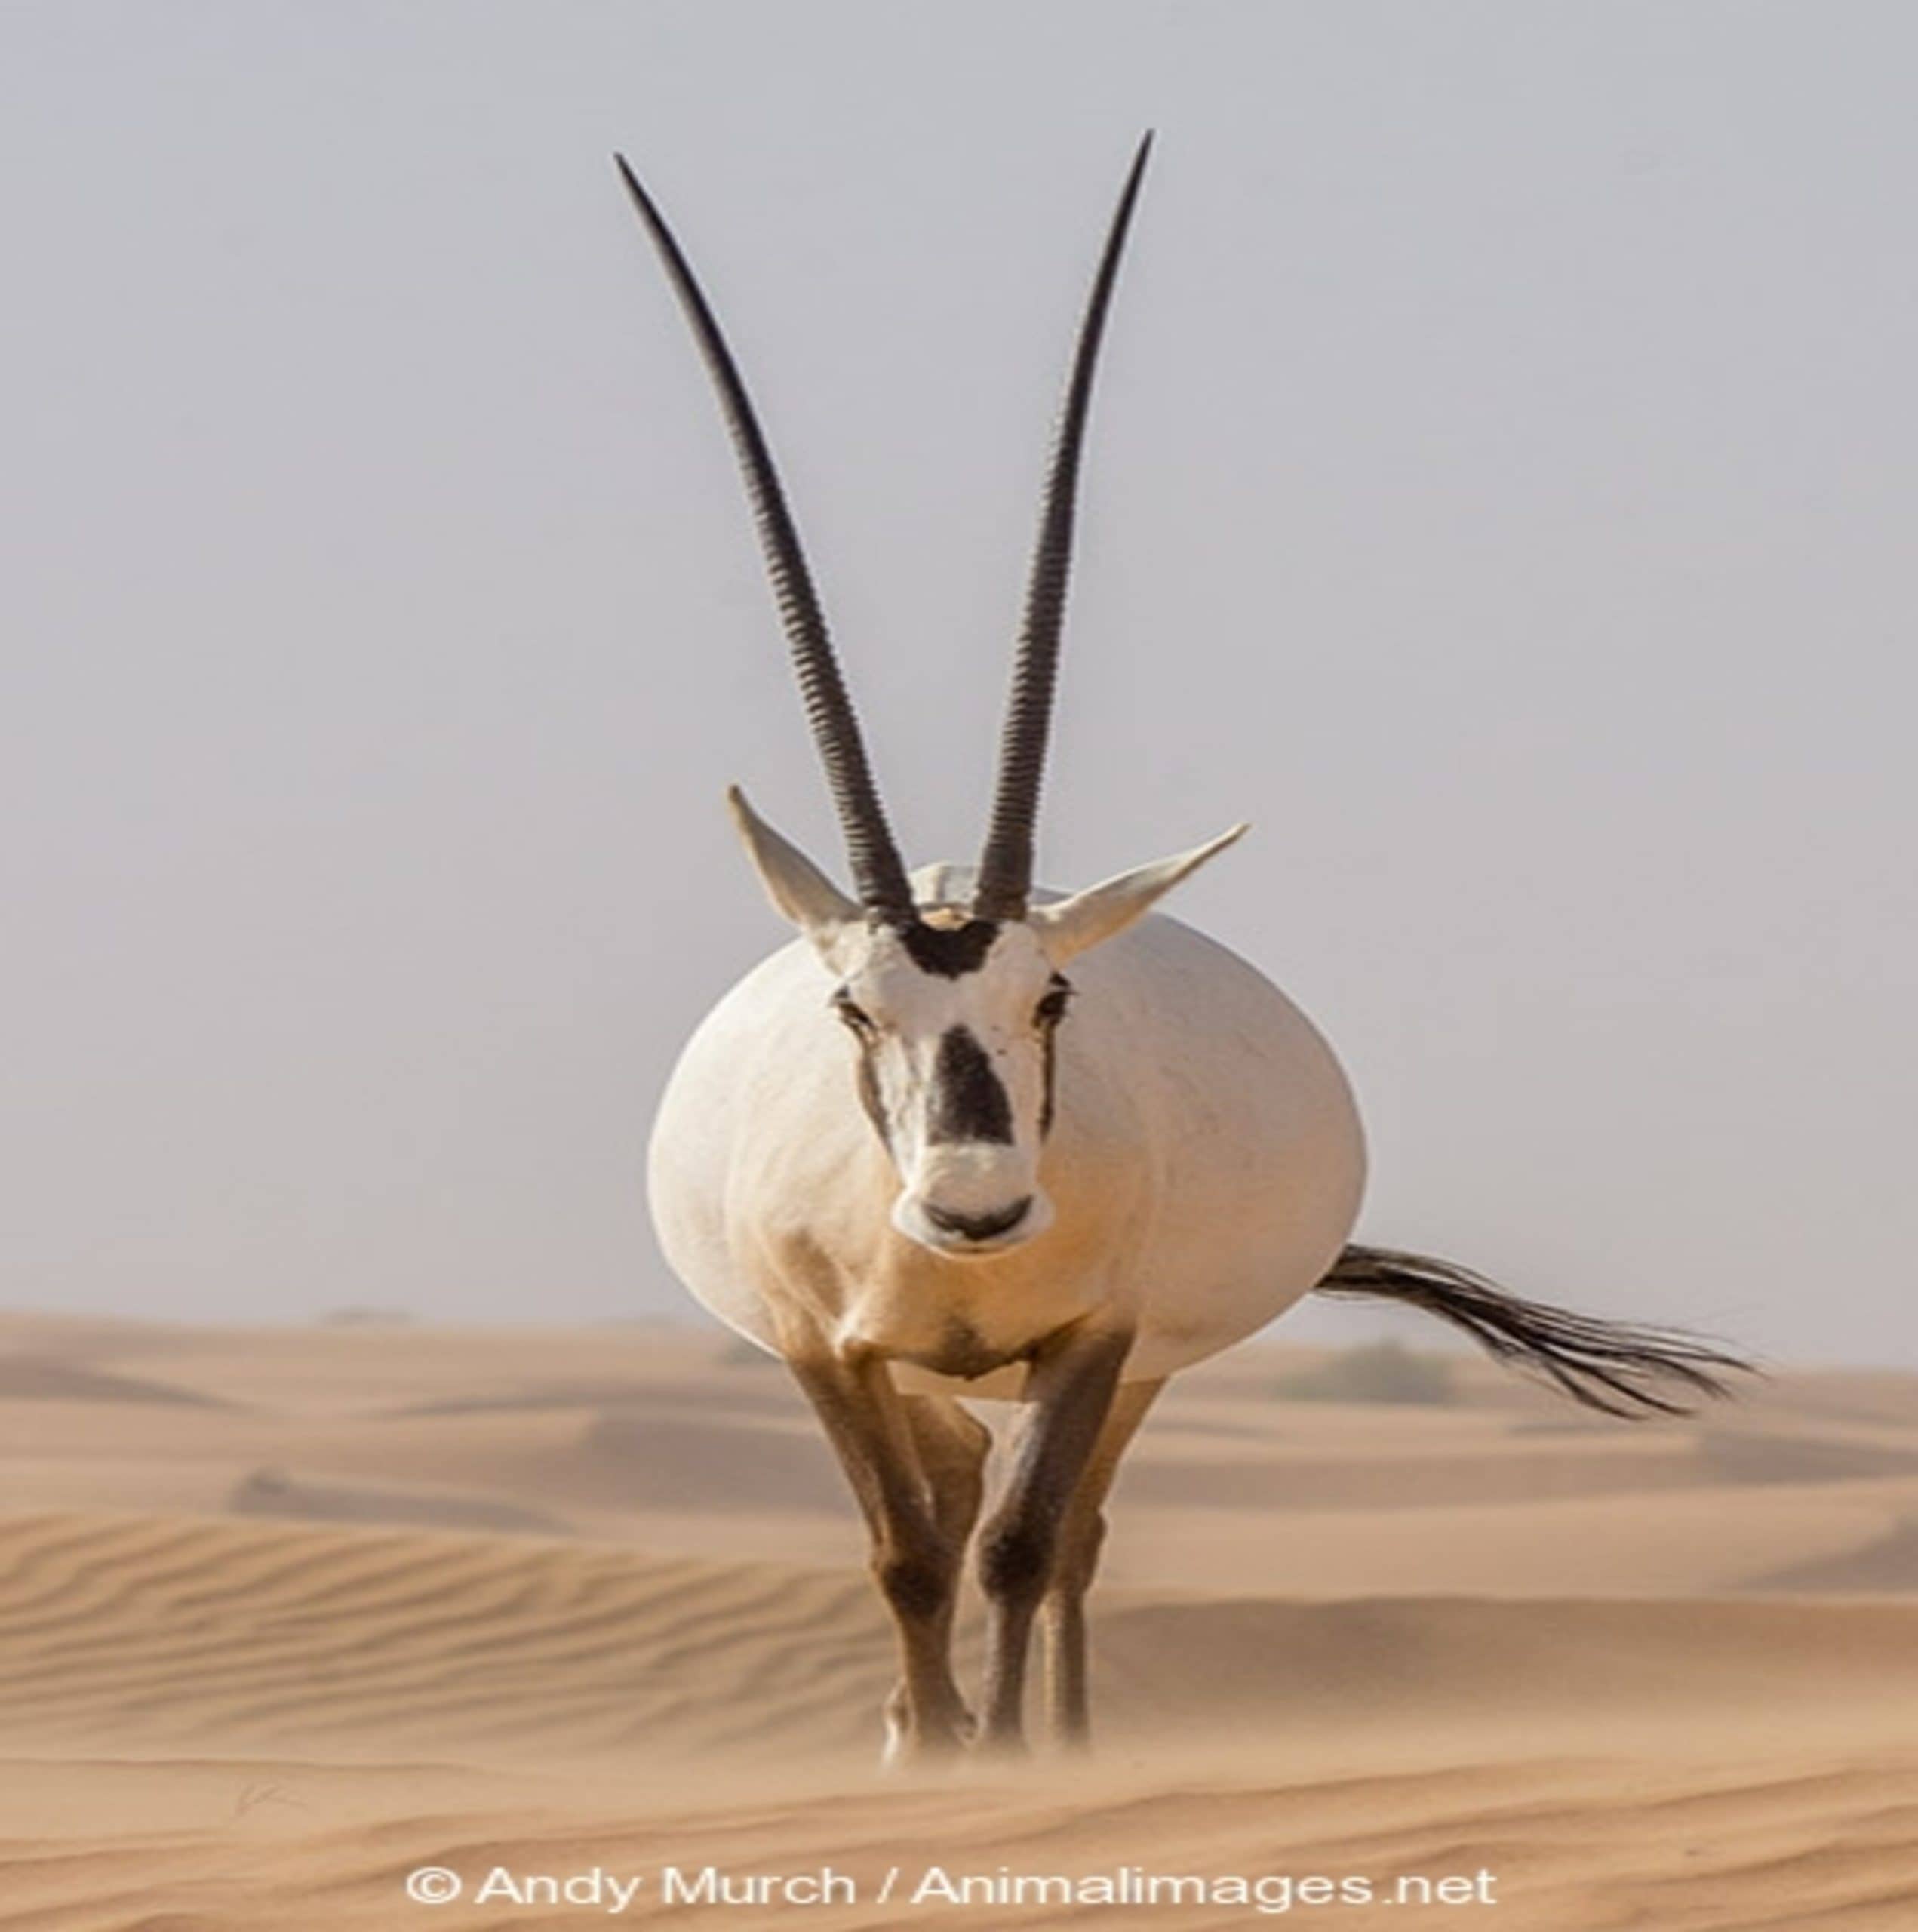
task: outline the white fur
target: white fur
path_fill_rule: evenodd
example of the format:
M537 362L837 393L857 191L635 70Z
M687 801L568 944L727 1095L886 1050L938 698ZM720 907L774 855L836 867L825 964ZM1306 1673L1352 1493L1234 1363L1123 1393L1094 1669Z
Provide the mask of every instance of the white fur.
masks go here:
M662 1248L690 1292L729 1325L774 1353L800 1329L881 1352L900 1386L1005 1397L1022 1392L1021 1352L1086 1314L1112 1314L1137 1323L1125 1378L1153 1380L1225 1348L1269 1321L1316 1285L1350 1234L1363 1184L1363 1143L1350 1090L1326 1042L1284 995L1246 961L1188 926L1144 908L1232 837L1068 899L1043 894L1029 921L1004 927L982 970L951 980L920 971L893 934L868 926L821 873L739 801L735 812L770 893L802 931L725 995L690 1040L669 1081L652 1137L649 1192ZM940 1033L963 1023L986 1048L1013 1103L1013 1146L929 1147L914 1131L914 1109ZM929 1242L924 1202L980 1211L1031 1192L1035 1213L1003 1246L959 1254ZM1031 1016L1056 965L1072 955L1073 1002L1057 1033L1056 1118L1049 1138L1037 1133L1042 1054ZM875 1063L897 1164L857 1098L857 1048L831 1008L840 984L880 1027ZM914 875L922 906L964 905L973 875L938 866ZM1004 1366L967 1380L949 1374L955 1334Z

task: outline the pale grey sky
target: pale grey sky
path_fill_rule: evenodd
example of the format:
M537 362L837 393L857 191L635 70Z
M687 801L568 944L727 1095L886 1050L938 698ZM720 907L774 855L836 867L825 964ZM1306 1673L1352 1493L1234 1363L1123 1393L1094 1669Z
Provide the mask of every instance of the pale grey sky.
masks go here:
M1701 1322L1787 1357L1914 1362L1913 1024L1912 509L1918 493L1918 137L1909 106L1918 17L1899 4L592 4L10 3L0 10L0 232L5 235L4 682L6 1077L0 1095L5 1302L162 1315L284 1318L363 1302L451 1318L598 1318L672 1305L638 1184L649 1113L676 1045L712 996L781 935L733 849L718 801L728 780L825 857L838 854L712 403L606 157L623 147L662 198L712 285L761 397L913 857L970 855L1049 417L1099 228L1139 129L1160 129L1100 393L1043 869L1071 884L1252 818L1256 835L1188 890L1179 909L1271 971L1329 1032L1357 1084L1375 1149L1368 1234L1443 1251L1591 1309Z

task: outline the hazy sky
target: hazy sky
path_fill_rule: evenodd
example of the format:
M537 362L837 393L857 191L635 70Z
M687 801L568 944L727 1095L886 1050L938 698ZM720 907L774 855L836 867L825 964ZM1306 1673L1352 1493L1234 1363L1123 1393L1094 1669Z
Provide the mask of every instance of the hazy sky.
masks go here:
M272 1320L367 1303L449 1318L596 1318L673 1306L639 1183L650 1111L679 1041L727 982L779 938L720 810L727 780L835 866L838 854L713 404L607 158L627 150L681 225L761 393L912 858L972 855L1048 422L1097 237L1139 131L1160 129L1099 395L1042 869L1075 884L1251 818L1256 834L1185 891L1179 909L1270 971L1329 1033L1357 1084L1375 1152L1366 1234L1443 1251L1591 1309L1695 1321L1793 1357L1918 1361L1913 1138L1913 501L1918 501L1917 15L1901 4L672 4L9 3L0 8L5 861L4 1300L11 1304Z

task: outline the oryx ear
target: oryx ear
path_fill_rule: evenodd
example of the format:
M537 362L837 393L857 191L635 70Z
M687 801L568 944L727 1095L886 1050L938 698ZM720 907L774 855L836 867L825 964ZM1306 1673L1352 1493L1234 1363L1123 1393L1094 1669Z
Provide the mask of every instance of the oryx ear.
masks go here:
M1148 864L1092 887L1062 901L1034 906L1027 915L1049 959L1056 966L1121 931L1147 912L1159 898L1206 862L1239 838L1249 827L1242 823L1214 840L1191 851Z
M737 786L728 789L727 800L733 819L755 869L776 910L817 943L824 944L848 925L862 921L859 905L840 891L802 852L756 814Z

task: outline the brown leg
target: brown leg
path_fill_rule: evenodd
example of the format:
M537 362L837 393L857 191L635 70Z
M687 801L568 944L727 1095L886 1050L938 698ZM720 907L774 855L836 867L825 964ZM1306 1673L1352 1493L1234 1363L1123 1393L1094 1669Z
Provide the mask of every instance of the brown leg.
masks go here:
M1058 1558L1040 1617L1049 1727L1054 1741L1068 1749L1083 1751L1090 1746L1090 1733L1084 1599L1093 1578L1105 1531L1103 1506L1121 1457L1164 1383L1160 1381L1121 1383L1074 1496L1060 1534Z
M905 1404L882 1361L867 1355L850 1358L822 1352L789 1357L788 1364L816 1411L841 1460L868 1527L873 1574L893 1615L899 1644L902 1684L888 1706L887 1763L905 1764L952 1753L968 1740L972 1725L952 1675L949 1654L952 1604L964 1546L948 1534Z
M1127 1334L1071 1331L1050 1341L1033 1359L1026 1396L1030 1407L1004 1499L986 1527L981 1545L981 1579L988 1600L984 1737L988 1746L1008 1752L1023 1751L1023 1695L1030 1633L1034 1614L1052 1582L1062 1529L1073 1496L1105 1422L1131 1337Z
M901 1398L922 1468L930 1490L934 1520L952 1555L954 1588L947 1594L940 1640L949 1649L958 1577L983 1498L983 1468L991 1439L989 1430L954 1401L937 1395L907 1395ZM906 1728L907 1689L903 1678L893 1690L887 1704L888 1762L901 1754ZM962 1714L962 1725L969 1735L973 1724L970 1712Z

